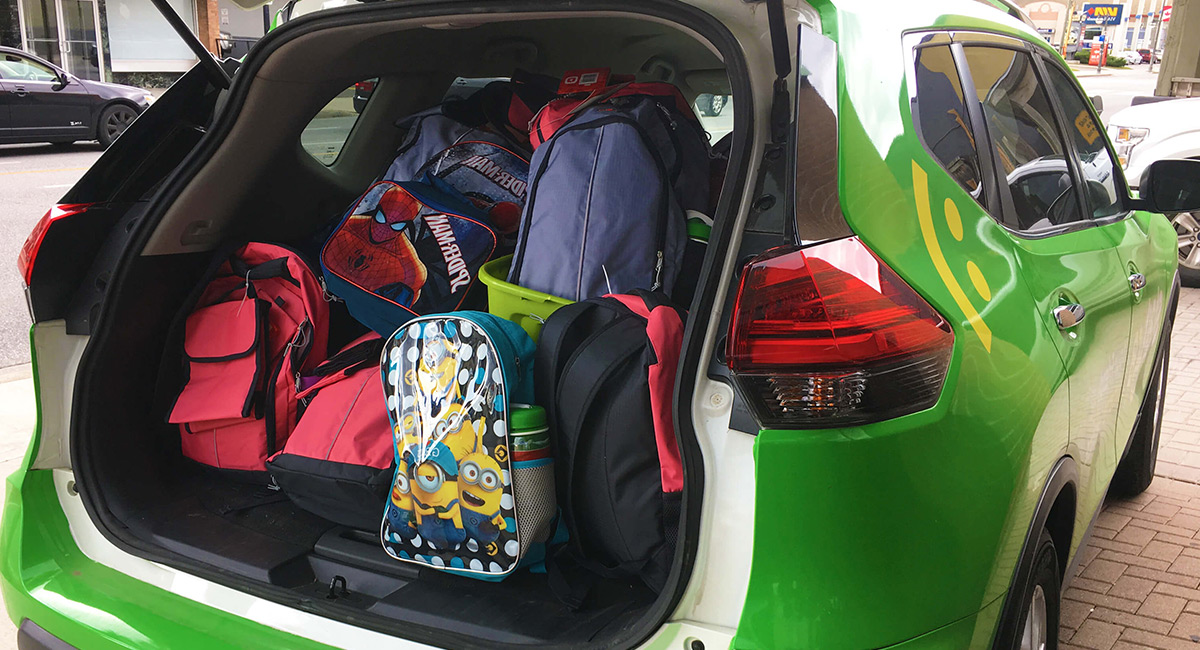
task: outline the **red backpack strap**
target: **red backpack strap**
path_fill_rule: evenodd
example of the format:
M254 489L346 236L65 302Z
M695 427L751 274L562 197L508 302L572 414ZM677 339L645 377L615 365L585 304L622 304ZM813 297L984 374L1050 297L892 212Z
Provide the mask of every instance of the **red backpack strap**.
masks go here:
M658 361L649 367L650 401L653 413L656 443L660 464L663 492L680 492L683 487L683 469L674 427L673 410L674 385L681 350L683 331L683 321L678 310L666 304L653 305L643 295L609 295L634 313L646 319L646 333Z
M297 399L305 399L328 385L338 382L364 369L378 367L384 343L383 339L373 332L358 339L316 367L310 376L302 377L301 382L307 380L307 385L298 386Z

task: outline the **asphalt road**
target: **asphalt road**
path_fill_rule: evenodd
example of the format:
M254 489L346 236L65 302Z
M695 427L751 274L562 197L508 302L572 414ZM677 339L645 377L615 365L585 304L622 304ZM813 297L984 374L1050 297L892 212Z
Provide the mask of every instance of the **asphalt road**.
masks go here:
M29 362L28 331L30 323L20 276L17 271L16 262L20 249L37 221L78 179L103 152L98 144L74 144L65 148L55 148L48 145L0 145L0 203L4 208L0 213L0 368Z
M1153 95L1157 81L1157 74L1162 66L1156 65L1154 75L1150 74L1148 64L1143 64L1121 69L1107 69L1099 76L1095 76L1095 69L1090 67L1072 66L1089 97L1098 95L1103 98L1103 110L1100 116L1107 124L1112 115L1130 106L1134 96Z

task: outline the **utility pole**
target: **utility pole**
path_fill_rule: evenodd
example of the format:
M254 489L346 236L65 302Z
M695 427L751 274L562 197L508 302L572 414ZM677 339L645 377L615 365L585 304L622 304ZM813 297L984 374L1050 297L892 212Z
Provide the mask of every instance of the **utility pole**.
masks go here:
M1157 54L1157 47L1160 31L1162 24L1162 15L1163 7L1161 3L1154 17L1154 27L1150 41L1149 48L1150 51L1149 72L1153 76L1154 70L1155 58Z
M1060 54L1065 58L1067 53L1067 49L1068 43L1073 34L1074 26L1074 12L1075 0L1068 0L1067 4L1066 13L1065 28L1063 36Z

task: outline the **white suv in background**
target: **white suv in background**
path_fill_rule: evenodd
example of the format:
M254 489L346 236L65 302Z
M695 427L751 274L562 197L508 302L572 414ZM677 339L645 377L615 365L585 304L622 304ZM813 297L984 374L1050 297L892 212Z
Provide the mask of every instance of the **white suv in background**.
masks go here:
M1172 158L1200 158L1200 98L1180 98L1136 105L1118 112L1110 118L1108 129L1129 183L1135 187L1139 184L1143 171L1154 161ZM1200 213L1191 212L1170 215L1179 237L1179 271L1182 282L1188 286L1200 286Z

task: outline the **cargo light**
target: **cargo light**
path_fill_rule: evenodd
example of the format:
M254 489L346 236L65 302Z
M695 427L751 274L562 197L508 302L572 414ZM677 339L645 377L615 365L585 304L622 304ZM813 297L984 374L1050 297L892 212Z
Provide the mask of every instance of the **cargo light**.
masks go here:
M728 339L727 360L744 396L763 428L821 428L869 423L927 409L936 403L949 366L954 336L946 320L855 237L804 248L784 247L769 250L750 262L743 274Z
M17 266L26 286L30 285L35 261L46 234L53 223L61 219L83 213L94 204L80 203L78 204L59 204L52 207L36 224L20 250L17 261Z

